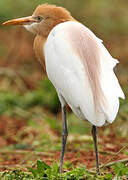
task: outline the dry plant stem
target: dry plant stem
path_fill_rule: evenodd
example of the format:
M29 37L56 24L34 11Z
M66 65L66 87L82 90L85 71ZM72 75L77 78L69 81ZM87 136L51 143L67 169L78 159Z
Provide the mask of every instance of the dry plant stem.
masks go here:
M35 156L42 156L40 155L47 156L52 156L53 154L54 153L44 152L30 151L26 151L22 150L24 151L18 150L19 151L7 150L0 150L0 154L21 154L28 155L24 158L23 159L20 163L19 162L19 167L22 165L29 159L34 155ZM3 165L0 165L0 168L5 168L9 169L11 165L7 166L9 165L6 166L6 165L1 166ZM44 161L48 161L47 160L52 162L54 160L52 159L48 158L47 159L43 159ZM32 163L32 167L34 167L36 165L36 161L33 165ZM18 166L18 165L14 165L14 166Z
M0 165L0 169L4 168L8 169L13 170L17 168L24 169L25 167L25 169L29 166L27 165L22 165L22 168L21 165L17 164L12 164L10 165Z
M31 153L24 158L23 159L19 164L22 165L23 164L33 156L33 153ZM37 155L36 154L36 156L37 156Z
M49 155L50 156L54 154L49 152L44 152L32 151L18 150L0 150L0 154L7 154L5 153L10 154L26 154L30 153L36 155Z
M116 164L117 163L123 163L128 162L128 158L127 158L125 159L124 159L112 162L105 164L100 166L100 169L103 168L112 166Z
M115 153L114 152L110 152L106 151L107 152L103 151L97 151L101 154L108 155L115 155Z
M25 163L26 161L32 157L33 157L33 155L37 156L42 155L52 155L49 153L50 154L46 153L40 153L36 152L35 154L34 150L32 153L31 151L29 155L28 153L27 155L19 164L21 165ZM45 160L50 160L48 158ZM35 162L34 165L36 164ZM43 160L44 160L44 159L43 158Z
M100 166L100 168L102 168L106 167L106 165L110 163L111 164L110 162L119 154L125 149L128 147L128 144L127 144L124 146L116 153L115 154L112 158L108 160L105 164ZM117 161L115 162L120 162L118 161Z
M21 164L23 165L19 164L21 163L17 164L4 165L0 165L0 169L4 168L8 169L12 169L12 170L16 168L17 167L20 169L26 168L30 166L32 167L32 168L36 166L36 162L33 164ZM44 162L48 161L52 163L53 161L53 159L52 159L46 158L48 159L43 159L43 161L46 161Z

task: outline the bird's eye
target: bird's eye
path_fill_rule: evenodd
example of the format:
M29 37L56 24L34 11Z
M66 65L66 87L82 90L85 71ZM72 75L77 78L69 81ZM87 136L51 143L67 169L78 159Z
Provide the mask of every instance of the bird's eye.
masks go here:
M39 21L40 21L44 18L41 16L36 16L35 19Z
M40 20L43 18L40 16L38 16L37 19Z

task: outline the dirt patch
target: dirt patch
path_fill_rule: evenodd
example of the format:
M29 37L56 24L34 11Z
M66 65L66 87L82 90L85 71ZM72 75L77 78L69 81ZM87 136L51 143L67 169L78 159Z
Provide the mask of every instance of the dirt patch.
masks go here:
M37 159L40 159L51 165L53 161L55 161L59 162L60 156L60 151L55 152L57 151L38 152L34 152L34 151L33 147L31 150L31 142L37 137L40 132L39 133L36 129L34 130L28 131L24 131L28 125L27 126L27 122L25 119L15 118L10 118L6 116L1 116L0 121L0 145L1 151L0 152L1 156L0 163L0 170L12 169L20 165L21 167L25 165L30 166L35 163ZM122 146L126 141L126 139L117 137L114 133L109 134L106 136L99 137L99 156L100 164L106 163L106 162L114 156L114 154L120 150ZM95 167L95 154L93 149L87 150L75 149L73 145L76 142L72 142L72 144L67 144L67 149L66 149L64 161L68 161L69 162L76 167L78 167L84 164L87 168L91 168ZM18 143L19 143L19 138L17 138L19 135L21 143L24 139L29 139L32 134L33 137L34 138L25 142L28 143L28 147L25 147L25 149L21 149L18 147L19 150L14 150L16 149L11 150L6 148L7 146L14 145ZM113 159L113 161L128 158L128 156L121 152L120 154ZM77 145L78 144L82 145L82 143L87 143L85 142L77 141ZM101 135L102 133L102 128L100 133ZM114 139L114 142L112 142L112 139ZM23 132L21 133L18 132ZM58 142L53 142L56 143ZM4 151L5 148L5 153Z

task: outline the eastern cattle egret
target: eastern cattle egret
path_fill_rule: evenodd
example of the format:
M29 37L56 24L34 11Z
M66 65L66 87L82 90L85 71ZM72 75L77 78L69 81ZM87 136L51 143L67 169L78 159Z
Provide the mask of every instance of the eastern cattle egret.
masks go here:
M118 62L117 60L112 57L102 43L100 39L96 37L94 33L86 27L74 19L68 11L62 7L58 7L54 5L43 4L38 6L35 10L32 16L27 17L18 19L11 20L2 24L5 25L24 25L25 28L36 35L34 42L34 50L36 55L38 59L43 65L46 70L49 79L52 83L56 89L59 99L61 103L62 111L63 130L62 137L62 147L60 159L60 172L62 172L63 161L66 144L68 133L67 123L66 118L66 103L70 106L72 110L80 119L87 120L92 124L92 134L94 142L95 153L96 157L96 168L99 173L99 165L97 145L97 128L109 123L112 123L116 117L119 107L119 97L124 98L124 94L114 73L113 69Z

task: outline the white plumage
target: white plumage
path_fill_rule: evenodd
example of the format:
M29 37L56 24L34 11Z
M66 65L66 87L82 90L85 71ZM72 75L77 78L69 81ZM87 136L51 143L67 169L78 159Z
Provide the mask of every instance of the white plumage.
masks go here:
M63 161L67 138L68 134L68 130L66 116L66 103L68 103L71 108L76 115L80 118L84 120L86 119L93 124L92 127L92 135L94 143L95 154L96 158L96 170L99 174L99 164L97 144L97 126L102 126L106 123L112 123L116 117L119 107L119 97L124 98L124 95L117 79L114 73L113 69L118 62L117 60L112 57L102 43L102 41L95 36L89 29L80 23L77 22L66 9L52 5L45 4L43 5L39 5L35 10L32 16L7 21L2 25L16 25L21 24L25 26L28 30L37 35L34 41L34 46L35 54L45 69L46 64L47 75L55 87L57 91L61 104L62 116L62 127L63 131L62 136L62 146L60 158L60 167L59 171L62 172Z
M44 49L46 68L47 73L50 80L53 84L57 91L60 99L62 102L62 98L67 102L75 114L80 118L85 120L86 119L94 125L97 126L102 126L107 122L112 123L116 117L119 107L119 97L124 98L124 94L114 73L113 69L118 61L113 59L102 43L102 41L95 36L88 28L77 22L69 21L60 24L54 27L50 33L46 42Z

